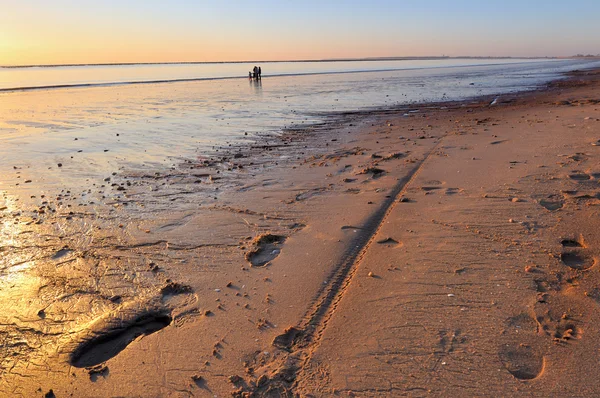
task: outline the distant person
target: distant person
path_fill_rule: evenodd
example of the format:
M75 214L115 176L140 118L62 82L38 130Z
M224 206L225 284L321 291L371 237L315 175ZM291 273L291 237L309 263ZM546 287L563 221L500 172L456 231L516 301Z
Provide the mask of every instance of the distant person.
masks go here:
M258 67L256 66L254 66L253 71L253 77L256 79L258 79Z
M253 72L249 71L249 80L251 80L253 76L252 77L252 73Z
M261 72L261 68L259 65L258 70L258 79L261 79L261 75L262 71Z

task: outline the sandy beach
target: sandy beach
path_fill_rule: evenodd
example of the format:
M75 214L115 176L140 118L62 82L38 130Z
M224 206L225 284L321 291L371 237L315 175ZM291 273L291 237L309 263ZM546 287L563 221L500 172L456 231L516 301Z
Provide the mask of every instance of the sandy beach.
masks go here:
M64 192L46 197L27 191L27 201L17 202L6 190L0 198L1 300L13 303L0 314L2 344L0 395L60 397L359 396L598 396L600 389L596 359L600 345L600 236L596 225L600 200L600 72L584 70L535 92L486 97L474 101L421 104L394 110L348 113L328 123L274 137L253 137L252 143L223 147L211 157L184 159L161 173L122 169L97 186L81 187L106 201L104 206L79 205L83 192ZM27 179L26 170L15 169L10 182Z

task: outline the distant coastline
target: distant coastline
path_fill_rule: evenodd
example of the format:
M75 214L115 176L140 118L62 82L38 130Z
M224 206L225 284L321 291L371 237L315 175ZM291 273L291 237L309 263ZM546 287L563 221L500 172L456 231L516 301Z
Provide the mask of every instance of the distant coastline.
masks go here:
M0 65L0 69L31 68L79 67L88 66L128 66L151 65L194 65L217 64L236 64L259 63L289 63L340 62L397 61L426 60L463 59L561 59L582 58L577 56L569 57L536 57L488 56L426 56L424 57L384 57L350 58L320 59L292 60L255 60L233 61L193 61L171 62L152 62L96 63L78 63L56 64L36 64L14 65Z

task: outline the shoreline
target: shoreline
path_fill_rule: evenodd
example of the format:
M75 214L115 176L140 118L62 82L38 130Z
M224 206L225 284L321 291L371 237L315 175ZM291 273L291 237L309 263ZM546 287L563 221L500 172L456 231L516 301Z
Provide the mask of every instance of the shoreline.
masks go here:
M20 251L26 262L35 259L37 269L31 271L39 279L39 287L15 284L5 294L16 300L15 310L29 308L27 314L6 314L2 323L14 328L33 350L18 351L2 386L4 392L28 394L40 388L57 394L137 395L141 390L151 397L185 391L192 397L246 392L377 395L401 391L403 381L378 388L379 377L393 379L404 353L396 349L388 369L368 362L378 376L370 381L355 372L356 359L382 355L368 335L377 335L394 321L394 315L363 300L361 286L378 297L400 281L389 275L402 273L387 269L429 258L447 266L453 275L472 275L443 256L454 251L433 244L454 236L441 236L433 226L442 225L460 236L483 195L476 186L506 177L497 172L489 178L484 173L463 181L450 176L449 170L471 170L464 166L480 155L465 155L479 149L494 165L516 161L506 173L532 163L532 147L509 146L523 138L509 127L517 127L521 114L531 109L548 109L554 112L583 110L599 118L592 108L598 72L581 72L544 90L505 95L496 107L482 98L431 109L437 105L417 104L420 111L404 117L397 110L351 113L309 136L290 130L278 139L282 147L266 144L265 173L240 163L244 172L221 187L216 173L199 173L201 164L182 163L195 170L166 179L153 176L148 184L137 186L134 178L128 204L115 203L117 206L105 215L82 214L77 227L68 226L66 218L76 216L58 211L59 216L38 216L39 225L23 216L17 217L22 230L14 234L10 251ZM478 379L480 391L536 393L544 388L517 376L534 374L540 358L547 358L546 339L525 342L536 349L536 355L523 354L522 349L494 352L495 346L483 345L486 358L505 358L498 364L517 380L485 386L485 379ZM402 345L421 344L423 358L479 349L476 343L458 349L466 341L479 341L461 328L450 310L441 328L426 328L422 338L410 332ZM522 210L531 212L532 219L548 226L558 213L580 214L574 202L588 199L532 198L529 185L488 193L503 216L506 208L562 202L562 207L551 211L543 205ZM590 317L558 325L566 346L589 347L598 325L591 324ZM118 345L126 341L112 332L116 323L127 330L140 329L144 337L132 340L110 358L97 357L98 336L109 336ZM516 316L511 313L532 282L514 270L502 275L519 287L503 292L511 303L508 308L497 308L493 320ZM438 316L437 307L450 293L421 291L428 306L406 315ZM513 234L524 241L537 234L536 224L507 223L530 232L507 231L507 237L497 237L503 248ZM178 200L144 211L144 200L135 203L135 189L149 201L163 194ZM430 266L432 287L446 284L449 277L430 263L418 267L424 275ZM435 198L446 204L439 207L457 215L455 220L444 219L444 212L420 219L419 213L428 213ZM35 349L30 330L37 330L58 357ZM196 195L232 189L213 203L200 203ZM545 286L548 301L562 310L566 299ZM380 317L367 324L356 319L351 330L345 329L342 318ZM428 240L431 250L418 252L410 234ZM31 249L26 237L32 234L45 239L43 246ZM276 158L284 154L294 157L287 167L279 167ZM595 234L585 230L585 248L594 248ZM148 315L158 327L154 332L138 319ZM432 395L442 395L451 389L432 383ZM524 275L552 275L540 265ZM472 329L495 326L471 317ZM526 126L553 126L549 117ZM403 220L410 219L415 232L406 234ZM416 379L436 377L437 367L431 373L417 373ZM558 104L567 94L578 107ZM486 281L484 274L473 276L472 286ZM594 162L596 154L569 163ZM597 123L596 120L579 118L572 124ZM459 308L474 304L480 297L470 297ZM595 182L594 171L580 172L585 185L584 174ZM442 159L459 159L449 165L437 165ZM537 278L543 286L555 283L549 278ZM234 159L238 147L221 156ZM545 324L551 331L555 308ZM481 231L494 243L494 231ZM469 239L453 249L473 246ZM415 208L406 214L396 215L404 207ZM25 364L34 361L40 369L29 369ZM228 165L214 169L227 174ZM200 191L190 189L200 179ZM41 298L28 293L44 290ZM532 323L524 316L519 325ZM144 370L133 378L132 369ZM15 264L2 263L3 271Z

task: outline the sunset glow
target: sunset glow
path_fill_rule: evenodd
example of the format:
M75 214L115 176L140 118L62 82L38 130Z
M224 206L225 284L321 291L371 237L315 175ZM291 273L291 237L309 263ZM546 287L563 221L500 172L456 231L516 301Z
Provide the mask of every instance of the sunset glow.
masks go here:
M368 3L334 1L327 4L310 0L299 5L286 2L264 1L257 7L247 1L231 5L216 1L196 2L181 0L170 2L132 0L127 2L110 1L81 3L71 0L17 2L12 0L3 5L3 26L0 38L0 65L90 63L268 60L381 57L394 56L438 56L443 54L453 56L567 56L579 53L600 53L598 40L600 29L594 18L600 11L600 3L592 1L576 1L588 10L583 16L573 4L549 6L541 1L524 2L508 1L491 4L475 1L429 1L426 5L380 0Z

